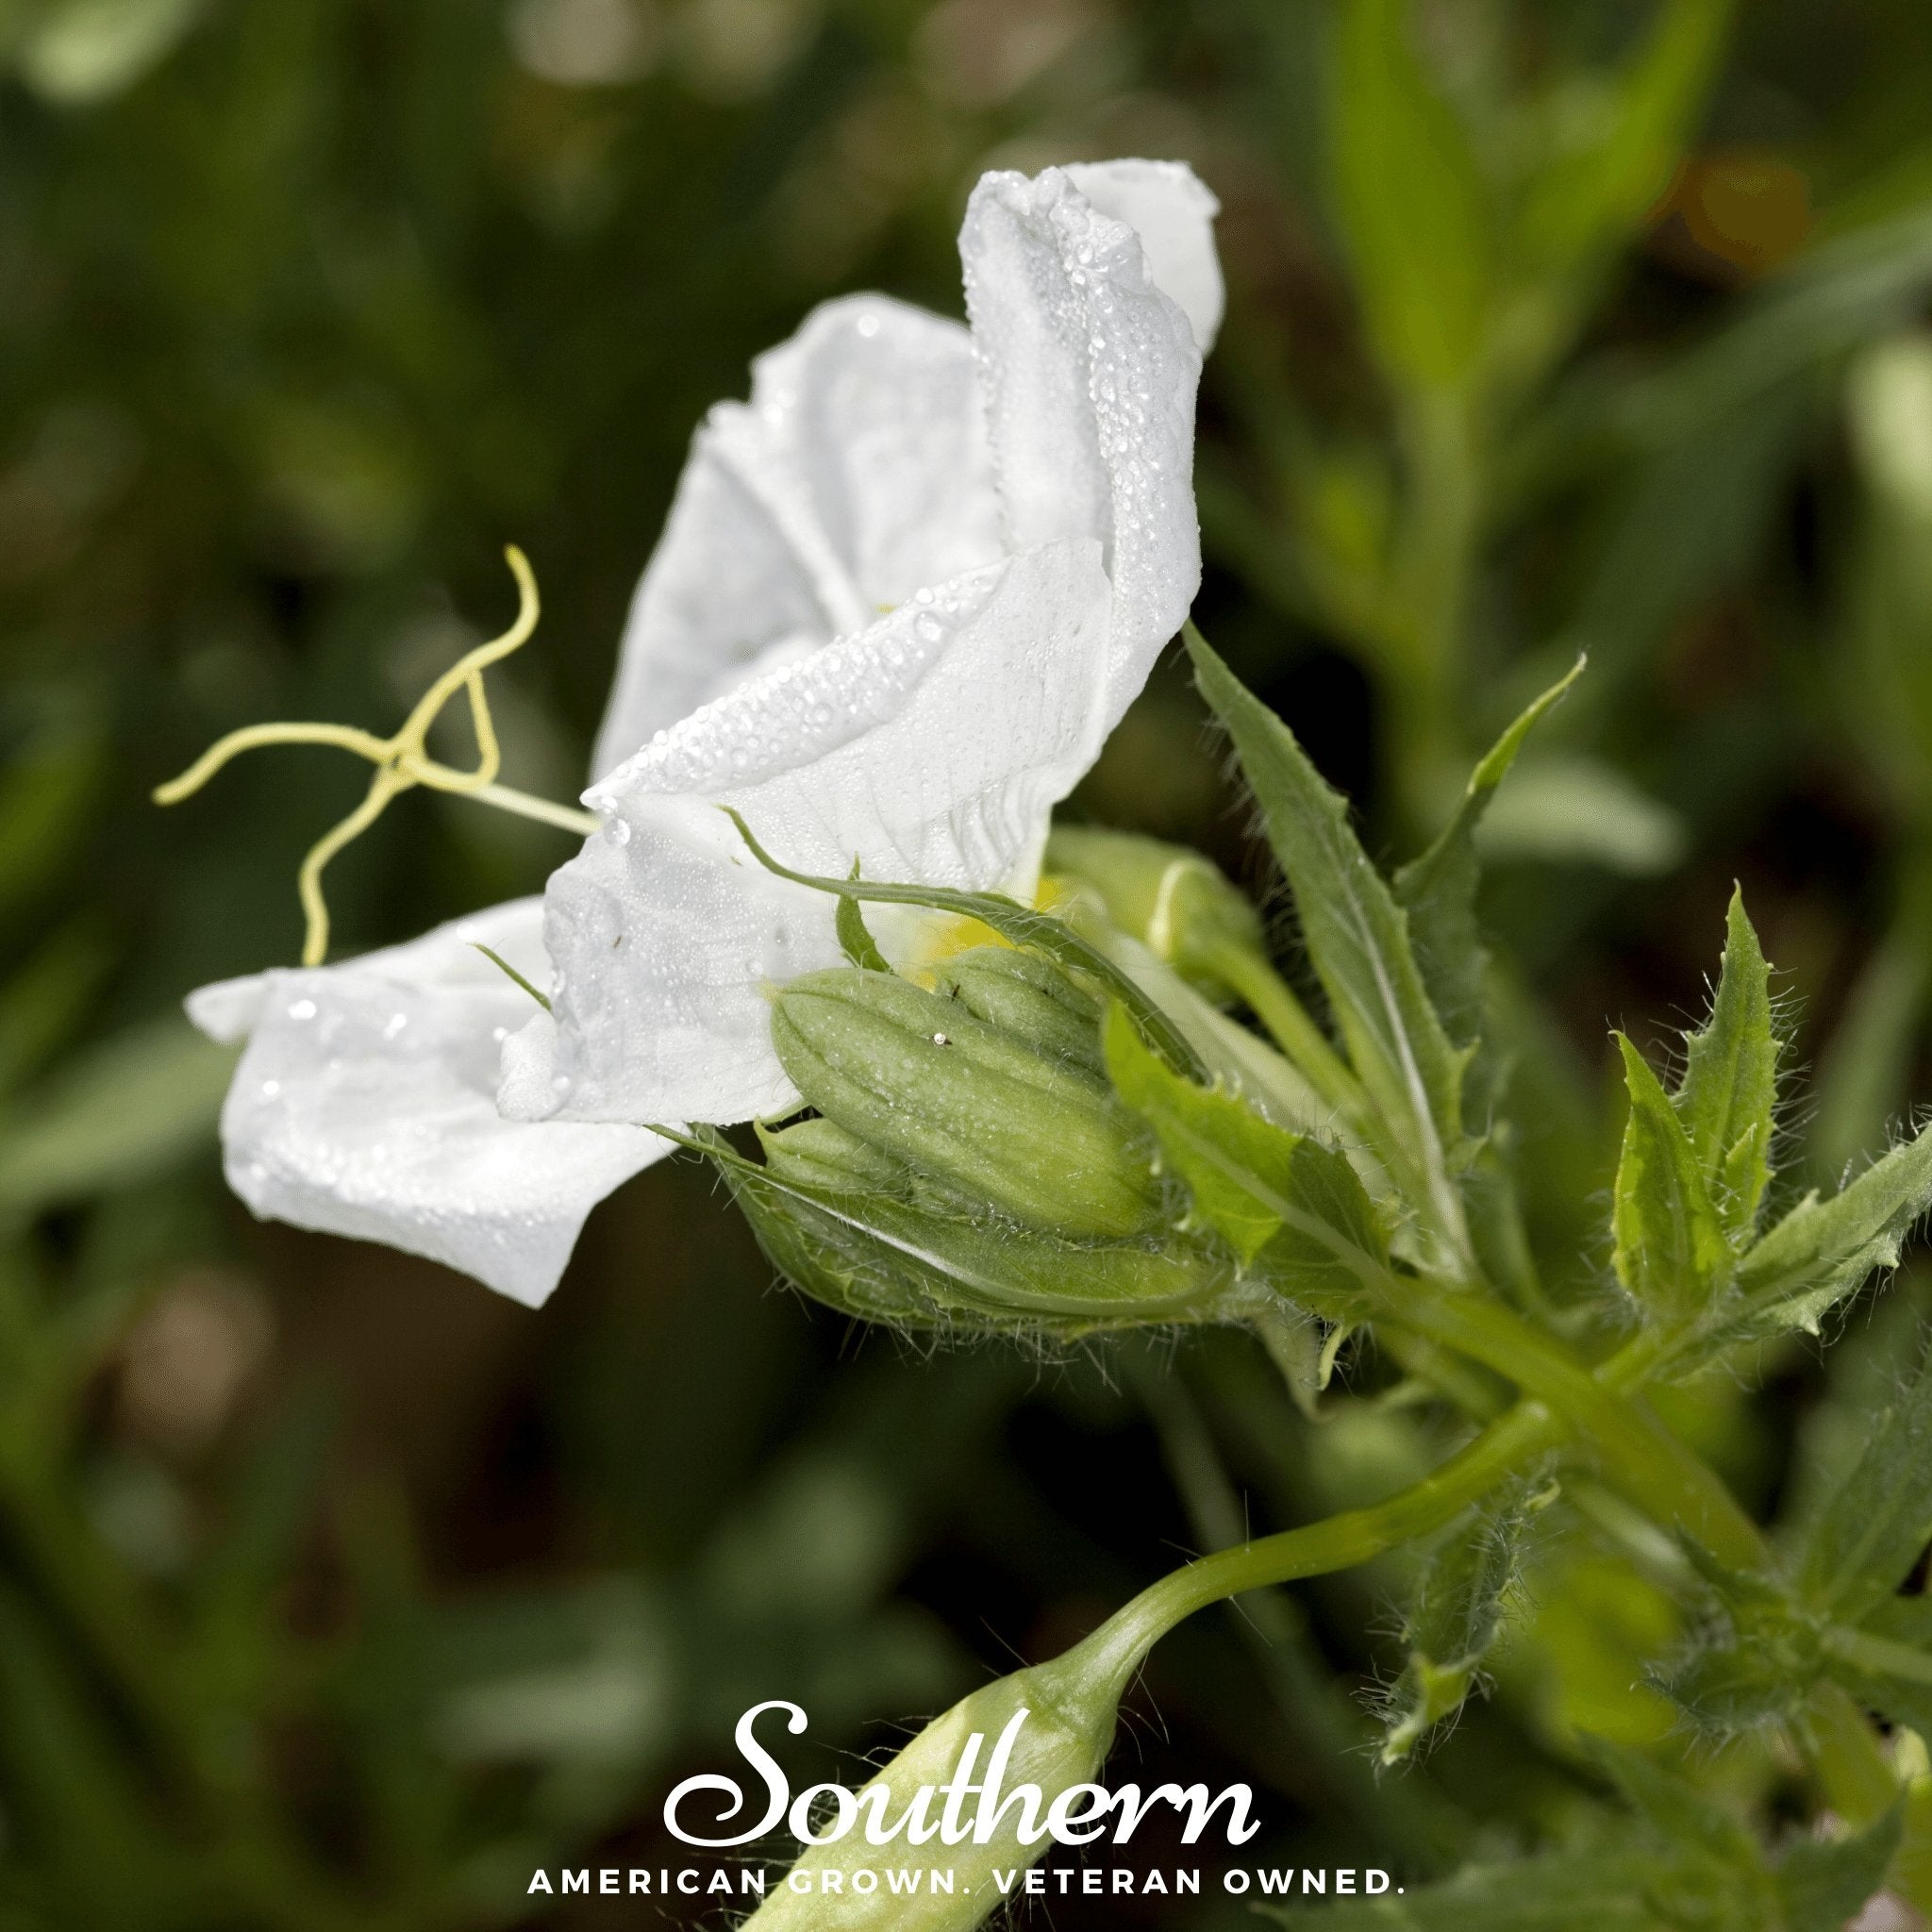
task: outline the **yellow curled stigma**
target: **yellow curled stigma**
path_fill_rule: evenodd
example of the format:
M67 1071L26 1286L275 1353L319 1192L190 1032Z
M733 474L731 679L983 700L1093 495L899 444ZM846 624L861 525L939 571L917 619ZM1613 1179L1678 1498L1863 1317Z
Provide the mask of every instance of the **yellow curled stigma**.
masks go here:
M270 723L242 727L225 736L180 775L156 788L152 795L163 807L192 796L238 754L269 745L323 744L349 751L376 767L362 802L310 847L298 872L298 891L307 924L301 962L310 967L323 964L328 947L329 919L322 880L328 862L378 819L393 798L419 785L466 797L587 836L602 823L593 813L548 801L495 783L502 758L481 673L519 649L536 630L541 609L535 576L522 550L511 544L504 553L519 591L519 610L510 629L467 653L435 680L393 736L386 739L353 726L317 723ZM444 708L459 691L466 694L478 754L475 769L459 771L428 756L426 737Z

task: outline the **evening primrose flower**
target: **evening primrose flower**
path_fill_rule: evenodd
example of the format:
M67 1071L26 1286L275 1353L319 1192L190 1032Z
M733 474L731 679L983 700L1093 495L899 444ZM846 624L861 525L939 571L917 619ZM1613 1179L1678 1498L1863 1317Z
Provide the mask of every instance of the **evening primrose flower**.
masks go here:
M334 726L275 727L238 739L339 743L377 765L369 801L312 853L304 879L311 963L201 990L189 1010L212 1036L248 1041L223 1118L226 1174L256 1213L432 1256L532 1306L548 1296L591 1206L675 1144L641 1123L736 1123L797 1105L773 1043L770 988L841 960L828 901L754 864L720 806L735 806L793 866L1031 894L1051 808L1078 779L1186 614L1200 575L1191 476L1194 388L1223 302L1208 192L1185 167L1132 160L981 180L961 234L971 328L875 295L828 303L755 366L751 402L720 406L700 431L664 535L636 597L582 814L521 799L497 785L478 665L441 681L469 693L485 758L475 775L429 761L409 727L390 741ZM319 965L319 867L400 789L425 783L596 830L546 892L343 965ZM220 748L165 795L180 795L225 756Z
M1123 162L981 179L960 234L970 328L874 296L831 303L757 365L751 403L716 410L698 440L660 548L639 589L588 803L607 823L545 891L544 942L558 969L552 1007L508 1042L501 1105L521 1120L736 1122L783 1111L800 1099L774 1047L769 990L841 961L831 900L758 866L719 806L732 806L791 869L1032 896L1051 808L1081 777L1189 610L1201 569L1191 471L1195 390L1223 300L1207 190L1179 165ZM881 924L888 954L917 958L923 937L903 919Z

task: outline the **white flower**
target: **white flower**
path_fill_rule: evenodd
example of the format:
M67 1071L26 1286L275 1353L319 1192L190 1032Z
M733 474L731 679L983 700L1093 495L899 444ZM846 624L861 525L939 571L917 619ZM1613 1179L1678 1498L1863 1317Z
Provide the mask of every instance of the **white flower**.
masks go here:
M549 976L541 943L541 901L528 897L441 927L408 943L334 966L275 971L201 988L188 999L190 1017L217 1041L248 1040L222 1113L228 1183L258 1215L325 1232L382 1241L448 1264L534 1307L554 1289L591 1207L673 1145L643 1127L574 1124L525 1125L503 1121L493 1100L501 1041L525 1020L533 1000L475 948L486 944L541 989Z
M1030 888L1050 808L1079 777L1186 613L1200 570L1191 476L1194 385L1222 308L1210 195L1184 168L1121 162L981 181L962 233L972 331L880 296L829 303L757 365L751 404L722 406L706 424L633 609L586 800L607 822L539 901L520 900L346 964L261 974L200 990L189 1011L214 1038L248 1041L222 1120L228 1180L258 1214L428 1255L535 1307L554 1287L591 1207L673 1145L637 1122L740 1121L793 1100L770 1046L766 984L840 958L825 901L757 868L717 806L738 806L771 849L793 866L955 885ZM478 951L480 942L553 997L559 1025Z
M720 407L701 432L660 547L639 588L588 803L608 822L546 890L544 941L558 968L554 1017L536 1017L506 1052L503 1111L522 1120L741 1122L797 1103L771 1045L766 988L841 958L828 899L761 871L718 807L735 806L768 849L795 870L968 888L1031 891L1051 808L1076 783L1185 617L1200 577L1191 470L1195 386L1222 307L1208 193L1184 167L1125 162L981 180L961 233L971 331L875 296L829 304L757 365L751 403Z

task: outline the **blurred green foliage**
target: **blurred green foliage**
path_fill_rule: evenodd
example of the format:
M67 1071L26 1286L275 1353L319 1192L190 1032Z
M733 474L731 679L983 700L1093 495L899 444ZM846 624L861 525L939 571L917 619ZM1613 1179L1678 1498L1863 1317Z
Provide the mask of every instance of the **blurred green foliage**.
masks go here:
M653 1860L658 1802L758 1696L803 1700L820 1760L954 1694L1014 1649L1044 1656L1189 1548L1387 1495L1440 1451L1445 1424L1369 1359L1311 1422L1247 1343L1201 1337L1160 1376L1132 1345L1041 1368L997 1350L922 1357L776 1297L744 1231L691 1169L654 1172L601 1214L553 1309L534 1319L404 1257L249 1225L219 1189L210 1130L226 1066L171 1015L185 987L293 957L293 863L358 781L326 756L242 764L171 816L144 794L224 729L268 715L382 722L504 610L498 545L522 542L544 581L545 629L496 688L510 781L558 797L575 790L624 614L697 417L821 296L870 284L957 312L956 221L979 169L1137 151L1191 158L1221 194L1233 310L1206 385L1200 465L1209 631L1404 858L1443 823L1474 753L1583 650L1591 672L1529 750L1483 829L1533 1248L1559 1299L1606 1278L1593 1217L1623 1129L1602 1022L1698 1010L1730 880L1740 876L1782 981L1829 1169L1880 1150L1899 1111L1924 1099L1932 958L1932 15L1915 0L0 0L0 600L8 642L0 877L0 1927L475 1925L524 1920L529 1869L569 1856ZM1610 1526L1512 1600L1487 1667L1496 1690L1424 1763L1373 1784L1363 1690L1403 1669L1385 1608L1407 1560L1391 1557L1180 1632L1156 1661L1148 1760L1256 1782L1278 1858L1375 1859L1417 1874L1525 1844L1615 1863L1630 1802L1668 1836L1655 1775L1776 1817L1797 1805L1790 1765L1750 1745L1685 1759L1667 1704L1636 1672L1697 1613ZM1755 1505L1803 1520L1907 1356L1916 1289L1824 1367L1800 1349L1671 1393L1670 1419ZM333 899L345 949L541 884L559 835L417 797L337 868ZM1076 802L1092 819L1195 841L1268 891L1178 673L1155 683ZM1578 1727L1656 1754L1663 1772L1586 1757Z

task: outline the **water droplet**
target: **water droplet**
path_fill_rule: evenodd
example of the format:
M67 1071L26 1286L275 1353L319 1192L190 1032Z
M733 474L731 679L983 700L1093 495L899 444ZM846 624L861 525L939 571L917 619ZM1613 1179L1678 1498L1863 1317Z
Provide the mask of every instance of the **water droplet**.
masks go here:
M318 1009L315 1001L303 997L291 1003L288 1008L288 1017L298 1022L309 1020L314 1017Z
M631 827L628 822L620 816L608 821L606 832L610 843L621 848L628 843L631 836Z

